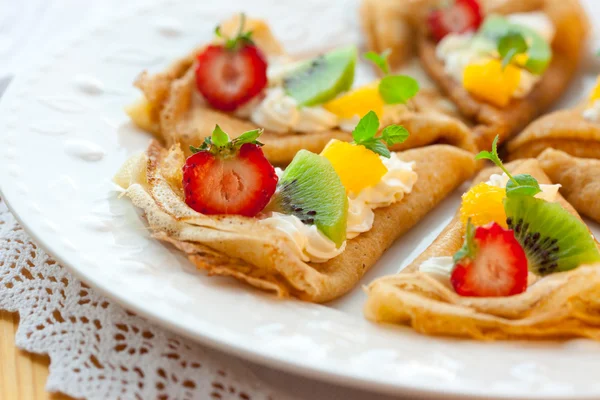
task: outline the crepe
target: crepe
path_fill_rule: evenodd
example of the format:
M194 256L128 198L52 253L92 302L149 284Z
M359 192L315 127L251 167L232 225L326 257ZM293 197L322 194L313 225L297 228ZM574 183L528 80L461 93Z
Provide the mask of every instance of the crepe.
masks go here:
M136 80L136 84L143 92L148 104L138 105L134 112L143 107L152 111L150 121L141 124L144 129L152 131L168 146L179 142L186 153L189 145L197 146L213 131L215 124L219 124L226 132L243 132L261 127L248 120L210 108L202 102L196 88L194 71L196 55L203 49L199 48L163 72L152 76L145 72ZM437 143L451 144L473 152L477 149L469 128L459 120L452 117L451 111L444 113L448 109L445 99L436 91L425 91L415 96L408 109L394 123L404 126L413 134L403 143L392 148L397 151ZM266 130L260 138L265 145L263 150L267 158L274 164L283 165L288 164L300 149L306 149L313 152L320 152L331 139L352 141L351 134L336 128L327 131L279 133ZM248 20L246 25L249 30L253 30L253 38L258 47L269 57L284 57L282 46L274 37L265 22L258 20ZM222 30L226 35L228 31L236 31L238 18L234 18L224 24Z
M588 103L575 108L554 112L539 118L526 127L524 131L506 144L509 160L536 157L547 148L557 149L578 157L591 158L600 158L600 124L588 120L583 117L583 112Z
M366 317L372 321L406 325L424 334L466 337L482 340L587 337L600 340L600 299L597 294L600 288L600 265L583 266L568 272L558 273L542 278L536 277L533 272L526 292L514 296L491 298L461 297L453 290L448 281L418 270L420 264L431 257L451 256L462 246L465 228L457 215L425 252L398 274L377 279L367 287L368 299L364 310ZM514 174L529 173L541 183L551 183L536 160L523 160L508 165ZM477 182L487 180L492 173L501 172L496 169L483 171L478 177ZM572 214L578 215L572 206L560 196L559 203Z
M293 296L310 302L325 302L339 297L354 287L366 271L370 269L393 242L413 226L459 185L474 173L474 163L472 153L447 145L435 145L399 153L399 158L405 161L414 161L418 178L410 194L391 206L374 210L375 220L371 230L347 241L345 252L325 263L304 263L287 235L272 226L261 223L259 219L232 215L226 216L207 216L195 212L184 203L181 185L184 156L176 145L169 152L153 141L146 153L132 159L125 164L115 179L135 205L144 211L154 237L171 243L185 253L198 268L206 270L209 274L231 276L258 288L272 292L281 297Z
M404 49L394 62L404 62L414 54L415 43L423 67L440 88L475 125L473 130L480 149L488 149L496 135L500 135L500 143L521 130L532 120L543 112L558 99L568 86L578 66L586 41L589 29L586 15L578 0L535 0L531 1L511 0L480 0L485 15L493 13L504 14L540 10L544 11L553 22L556 28L556 35L552 44L553 54L552 62L535 88L524 99L513 99L506 108L497 108L470 95L463 86L445 73L443 62L437 58L435 53L436 43L429 39L424 29L426 17L432 6L440 2L432 0L411 0L402 2L390 0L363 0L364 17L363 22L367 35L367 41L373 50L380 51L390 47L393 53Z
M552 149L548 149L538 156L540 165L553 182L561 184L561 192L569 202L581 213L591 218L600 223L600 160L579 158L574 157L564 152Z

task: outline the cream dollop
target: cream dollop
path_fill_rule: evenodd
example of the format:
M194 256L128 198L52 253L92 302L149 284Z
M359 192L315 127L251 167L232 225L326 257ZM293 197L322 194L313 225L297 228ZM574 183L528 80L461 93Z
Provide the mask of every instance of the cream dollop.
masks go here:
M438 275L445 278L449 278L452 272L454 265L453 257L449 256L443 256L439 257L432 257L426 260L419 265L419 271Z
M368 231L372 228L374 221L374 213L371 207L362 201L351 198L348 198L349 205L347 219L347 239L351 239L356 237L360 234Z
M276 228L287 235L295 245L294 249L303 261L307 262L322 263L327 261L344 252L346 241L338 248L335 243L321 232L316 225L305 225L297 216L274 212L260 222Z
M555 184L551 185L545 184L540 184L540 189L543 191L535 195L536 198L542 199L549 202L555 202L559 190L561 186L560 184ZM493 186L501 188L505 188L509 178L504 172L502 175L496 174L492 174L489 179L486 183L491 186Z
M386 207L402 199L406 194L411 192L413 187L417 180L417 173L413 170L414 166L414 162L405 162L399 159L396 153L392 152L390 158L380 157L388 170L377 185L362 189L358 194L350 193L349 197L355 200L363 202L372 208Z
M321 131L333 128L338 125L338 117L320 106L310 107L299 107L295 99L287 95L281 87L275 87L266 89L265 96L259 104L255 106L251 113L250 118L253 122L264 128L277 133Z
M590 106L583 111L583 117L587 120L593 122L600 123L600 100L595 100Z

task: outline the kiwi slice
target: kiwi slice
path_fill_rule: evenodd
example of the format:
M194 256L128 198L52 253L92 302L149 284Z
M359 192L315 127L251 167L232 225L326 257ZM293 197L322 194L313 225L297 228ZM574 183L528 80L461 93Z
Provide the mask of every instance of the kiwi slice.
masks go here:
M348 201L345 189L340 179L329 160L323 157L305 150L301 150L296 155L279 180L276 194L270 205L269 209L296 216L306 225L316 225L319 230L339 247L346 239Z
M284 77L283 84L285 92L297 101L300 106L312 106L322 104L336 97L339 93L347 91L352 87L357 59L357 50L355 46L348 46L331 51L312 59L300 62L295 66L291 67L289 72Z
M512 23L504 17L497 15L492 15L487 17L479 33L489 39L496 41L501 37L509 33L514 32L522 34L529 46L527 53L528 57L527 61L524 65L526 69L535 74L540 75L547 69L552 57L552 51L549 44L534 30L528 27Z
M552 203L529 196L507 197L504 202L508 227L514 231L514 235L525 251L528 261L529 269L539 275L545 275L556 272L571 270L581 265L600 261L600 252L591 234L584 223L564 209L559 203Z

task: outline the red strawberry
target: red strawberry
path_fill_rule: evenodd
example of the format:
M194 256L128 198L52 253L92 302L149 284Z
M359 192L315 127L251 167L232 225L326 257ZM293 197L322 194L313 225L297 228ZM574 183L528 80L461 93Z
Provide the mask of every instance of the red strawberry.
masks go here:
M462 249L454 255L455 266L451 276L451 283L457 293L462 296L488 297L509 296L524 292L527 287L528 268L527 260L524 250L515 238L512 230L506 230L495 222L485 226L476 228L469 222L467 229L466 240Z
M428 17L428 24L430 32L436 41L441 41L448 33L464 33L477 30L481 24L483 20L481 9L478 0L455 0L446 7L437 9L431 12Z
M250 131L231 141L225 132L217 125L211 138L207 138L200 148L191 148L194 154L187 159L183 169L183 185L186 203L193 209L204 214L236 214L250 217L254 216L265 208L275 191L278 179L274 168L265 157L257 139L262 132L261 130Z
M197 58L198 63L195 71L197 88L209 104L216 109L224 111L233 111L262 92L267 84L267 65L266 58L251 40L251 32L243 32L245 19L242 14L239 33L232 39L226 39L223 45L209 45ZM216 29L217 35L221 36L219 28Z

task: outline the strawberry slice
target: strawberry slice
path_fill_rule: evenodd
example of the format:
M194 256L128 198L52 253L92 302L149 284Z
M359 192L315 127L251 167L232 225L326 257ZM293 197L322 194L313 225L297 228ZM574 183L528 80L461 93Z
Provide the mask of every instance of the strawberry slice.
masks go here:
M183 186L186 204L196 211L205 214L234 214L252 217L264 209L275 192L278 179L274 168L265 157L261 148L262 144L256 140L263 130L256 130L247 132L235 139L230 140L228 135L217 125L211 137L206 139L200 148L190 147L194 154L187 159L183 169Z
M512 230L507 230L494 222L483 227L475 227L468 221L465 245L454 255L455 265L450 280L456 292L462 296L487 297L510 296L524 292L527 287L528 268L527 260L524 250L515 238Z
M429 14L427 22L429 27L430 32L434 39L439 42L449 33L464 33L477 30L481 24L483 20L480 4L477 0L455 0L445 7L434 10Z
M239 32L233 39L224 38L224 44L207 46L203 52L198 55L195 73L196 77L196 85L199 91L209 104L216 109L229 112L235 110L262 92L267 84L267 63L265 57L259 48L255 46L251 39L252 32L244 32L245 17L242 13ZM218 36L222 37L219 27L215 30Z

